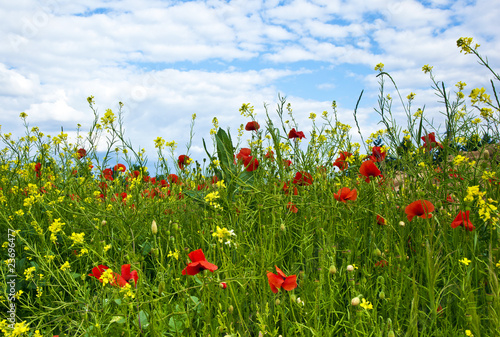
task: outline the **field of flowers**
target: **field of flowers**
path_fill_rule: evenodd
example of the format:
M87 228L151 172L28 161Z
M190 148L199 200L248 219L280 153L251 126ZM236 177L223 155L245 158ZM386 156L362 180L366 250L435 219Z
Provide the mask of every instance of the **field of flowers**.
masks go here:
M291 105L280 98L276 116L257 121L251 104L243 104L240 111L246 120L236 136L219 127L216 117L210 136L212 147L204 141L208 159L203 163L194 162L187 153L174 157L175 143L156 138L158 164L155 170L147 167L146 152L135 149L124 136L120 112L107 111L99 117L92 95L87 101L96 118L91 128L71 144L64 133L52 137L28 125L28 115L20 113L27 132L20 140L4 133L0 161L0 266L0 330L4 336L414 336L500 336L500 222L497 202L500 192L499 102L494 84L500 80L469 37L457 40L461 53L474 55L494 76L487 86L493 94L492 98L483 87L466 91L466 83L460 82L450 91L434 77L431 66L423 66L444 106L445 132L438 132L420 109L412 109L413 93L393 99L383 91L385 85L398 88L381 63L375 67L381 87L378 110L384 128L359 144L350 141L351 127L338 121L335 101L331 112L311 113L312 131L306 135L295 122ZM407 116L407 127L397 126L391 110L394 99L400 102ZM98 142L107 141L107 152L103 155L96 152ZM250 137L249 145L241 145L241 137Z

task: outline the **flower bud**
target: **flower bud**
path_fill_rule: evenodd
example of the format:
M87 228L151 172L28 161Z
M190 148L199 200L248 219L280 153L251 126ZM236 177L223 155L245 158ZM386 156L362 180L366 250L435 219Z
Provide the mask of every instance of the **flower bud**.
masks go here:
M102 220L101 225L104 226L108 223L107 222L106 220Z
M382 254L381 250L377 248L373 251L373 253L374 255L380 257Z
M385 299L385 292L383 291L382 290L379 294L379 298L381 299Z
M404 227L405 227L405 223L402 221L400 221L399 224L399 226Z
M335 266L333 265L329 267L329 273L333 275L334 274L338 271L337 270Z
M228 308L229 313L232 314L234 309L234 308L231 304Z
M276 305L280 305L280 303L281 303L279 298L277 298L275 302Z
M153 234L156 235L158 232L158 228L155 220L152 221L151 229Z
M360 304L360 300L359 297L354 297L351 301L351 305L354 306L356 306Z
M223 289L226 289L227 287L227 283L226 282L222 282L218 285Z
M347 271L350 272L354 271L354 266L352 265L348 265L347 267Z

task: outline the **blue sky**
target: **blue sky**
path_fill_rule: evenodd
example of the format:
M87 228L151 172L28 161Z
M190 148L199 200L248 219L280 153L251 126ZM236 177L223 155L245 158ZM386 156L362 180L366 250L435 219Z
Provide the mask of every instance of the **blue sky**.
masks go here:
M500 67L500 31L496 29L500 12L500 2L489 0L468 1L318 0L269 1L255 0L217 1L76 0L69 2L58 0L25 0L0 4L0 44L0 104L2 132L19 137L24 133L19 113L26 112L31 126L39 126L44 133L55 135L63 128L73 137L78 123L88 130L93 117L85 99L92 94L101 113L108 108L116 110L119 101L124 103L124 124L127 136L137 148L145 148L151 159L155 158L154 139L159 136L179 143L176 155L184 153L191 114L197 114L191 157L201 159L204 155L201 138L208 139L212 117L218 117L220 126L234 130L247 121L237 112L241 104L249 102L255 106L258 120L264 120L264 102L273 110L279 94L286 97L291 104L300 129L308 132L311 128L309 112L331 111L331 100L337 100L341 121L353 125L352 112L361 90L365 90L358 113L362 132L368 135L380 128L375 111L378 87L374 66L381 61L395 79L402 94L416 93L414 108L426 106L426 112L439 123L440 109L428 78L420 69L426 64L432 65L437 80L444 81L450 91L460 79L468 84L466 93L476 86L487 86L490 76L471 55L460 54L455 41L462 36L471 36L481 45L480 51L495 69ZM404 123L401 106L396 101L393 107L396 117ZM395 96L394 89L388 86L388 92ZM358 138L353 129L353 140Z

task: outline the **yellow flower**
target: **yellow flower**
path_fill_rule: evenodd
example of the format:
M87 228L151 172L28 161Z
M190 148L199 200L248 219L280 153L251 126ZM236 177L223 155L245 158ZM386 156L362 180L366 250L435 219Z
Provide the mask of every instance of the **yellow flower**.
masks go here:
M104 249L105 253L106 252L110 249L111 249L111 245L109 244L107 245L105 245L103 249Z
M65 271L69 269L70 269L70 264L67 260L60 268L60 270Z
M373 305L370 302L365 300L365 298L363 298L361 303L360 306L367 310L372 309L373 309Z
M466 265L467 267L472 261L467 259L467 257L466 259L465 257L461 260L458 261Z
M174 252L170 251L169 252L167 256L168 257L174 257L177 261L179 258L179 252L176 248Z
M409 101L413 100L416 95L415 93L411 92L407 97L407 98Z
M29 327L27 326L26 321L23 321L19 323L15 323L14 328L10 333L8 336L11 337L21 336L25 333L29 331ZM7 336L7 335L8 334L4 335Z
M422 68L422 71L425 73L431 72L433 67L428 65L424 65Z
M70 238L72 241L73 239L73 245L79 244L83 244L84 243L84 239L85 233L82 232L82 233L77 234L73 232Z
M384 68L384 64L382 63L380 63L376 65L374 69L376 71L378 71L383 72Z
M25 270L24 273L26 281L28 281L33 278L33 274L36 269L36 267L32 266L34 267L30 267Z
M465 330L466 337L467 336L473 337L473 335L471 331L469 330Z
M102 283L104 287L107 283L113 284L116 281L114 272L110 269L112 268L107 268L109 269L106 269L99 279L102 280Z
M16 293L15 298L17 299L21 298L19 297L25 292L21 290L20 290Z

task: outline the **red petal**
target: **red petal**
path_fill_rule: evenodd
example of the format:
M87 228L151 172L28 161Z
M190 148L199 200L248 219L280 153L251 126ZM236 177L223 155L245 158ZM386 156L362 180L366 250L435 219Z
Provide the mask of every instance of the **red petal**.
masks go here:
M206 259L203 252L202 253L202 249L198 249L188 254L188 255L192 262L205 261L206 261Z
M284 281L283 278L277 275L270 272L268 272L267 275L269 284L273 293L277 293L278 292L278 288L280 288Z
M296 275L290 275L292 276L288 276L284 281L282 285L282 288L288 291L295 289L297 286L296 277L297 279Z

